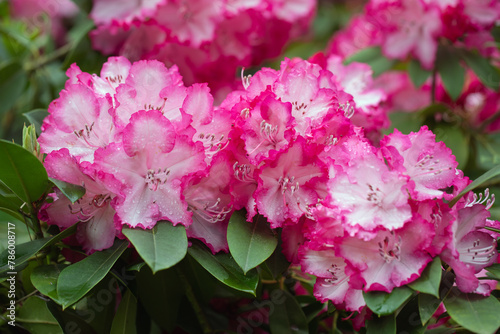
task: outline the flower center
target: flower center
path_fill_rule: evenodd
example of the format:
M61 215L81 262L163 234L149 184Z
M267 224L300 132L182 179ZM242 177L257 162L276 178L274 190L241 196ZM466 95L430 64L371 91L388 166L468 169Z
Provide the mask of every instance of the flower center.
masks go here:
M71 214L75 214L81 222L87 222L92 219L99 209L103 208L110 202L111 198L110 194L98 194L91 198L85 197L78 200L73 204L68 204L69 209Z
M369 192L367 194L367 198L366 196L367 201L371 202L375 205L380 207L382 203L382 201L381 197L382 193L380 189L377 187L372 186L371 184L367 184L368 188L369 188Z
M383 241L378 243L379 249L379 255L383 258L386 263L391 263L395 259L400 260L402 239L399 235L397 240L399 241L395 242L395 236L394 232L391 232L392 237L390 240L389 236L386 236Z
M149 169L146 174L145 178L145 182L148 186L150 190L155 191L160 187L166 183L168 179L168 175L170 174L170 170L167 168L163 168L165 169L158 168L158 170Z

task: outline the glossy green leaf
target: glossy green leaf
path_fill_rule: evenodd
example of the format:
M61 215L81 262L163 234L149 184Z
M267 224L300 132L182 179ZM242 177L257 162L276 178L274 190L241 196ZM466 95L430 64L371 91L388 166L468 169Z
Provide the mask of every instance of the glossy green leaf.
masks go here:
M437 142L441 141L445 143L447 147L451 149L458 163L458 168L463 168L467 163L469 157L470 151L470 146L468 134L463 132L461 129L455 126L439 125L432 129L436 136L436 140Z
M449 202L449 206L452 207L457 203L460 198L470 191L480 186L487 181L499 175L500 175L500 165L497 166L491 169L477 178L470 184L461 192L454 198Z
M163 270L153 275L149 266L144 266L136 275L138 292L137 296L148 314L160 327L166 331L171 332L175 326L178 315L180 303L184 294L185 294L182 283L179 278L179 276L174 268Z
M455 100L460 96L463 89L464 84L465 80L465 69L460 62L460 58L455 50L444 46L441 46L438 51L436 63L437 69L440 75L446 90L452 99Z
M123 296L112 323L110 334L133 334L137 333L136 327L137 299L128 288L126 292Z
M35 109L33 110L28 112L23 114L23 115L29 122L35 126L36 131L37 135L41 135L41 126L43 122L43 121L49 114L47 110L48 109Z
M269 312L269 324L272 334L305 334L309 333L307 319L302 309L296 299L288 292L284 290L279 290L278 293L282 294L282 297L276 298L273 304L274 310Z
M230 252L234 259L245 273L254 268L269 258L275 249L278 243L277 239L270 228L268 222L261 214L254 217L253 222L246 222L245 211L235 211L231 217L227 229L227 239Z
M411 132L418 132L420 129L424 122L424 118L417 113L399 112L389 113L389 118L391 122L391 128L383 132L386 134L394 133L394 129L397 129L404 134L408 134Z
M59 324L49 310L45 301L36 296L32 296L23 302L22 306L16 319L17 322L24 327L31 333L39 333L64 334Z
M22 265L31 258L33 257L41 250L60 241L65 238L75 233L77 225L76 224L71 227L50 238L36 239L26 243L16 245L16 257L15 261L16 269ZM5 250L0 256L0 276L5 275L8 271L13 271L8 261L8 250Z
M22 211L28 214L26 206L23 206L23 201L13 193L4 185L0 181L0 210L7 213L12 216L19 220L25 220L21 212Z
M440 299L428 294L418 294L418 305L420 317L423 326L429 321L436 311L441 303Z
M475 52L470 51L462 50L462 58L466 61L467 65L471 68L483 84L497 91L500 87L500 75L496 68L491 64L489 60L485 58L481 55Z
M1 115L12 107L17 101L19 97L22 93L26 85L27 79L27 75L23 68L21 64L16 62L12 62L6 64L0 68L0 101L3 101L0 104L0 115Z
M363 292L364 299L368 307L375 313L379 315L388 315L394 312L406 302L410 298L412 294L412 290L407 287L401 287L397 288L394 288L392 292L390 293L374 291L372 292Z
M426 328L422 323L420 315L418 311L418 296L414 296L395 314L396 318L396 324L397 332L399 333L422 334L425 332Z
M483 334L490 334L495 333L500 326L500 302L493 296L486 297L476 294L467 294L463 293L454 287L444 300L444 304L448 313L454 321L465 328L476 333Z
M59 180L51 178L49 178L50 181L73 203L74 203L85 195L86 190L84 187Z
M52 264L48 265L36 267L31 275L31 281L35 288L43 294L49 297L53 300L58 303L57 286L57 280L61 272L68 265L62 264Z
M229 254L221 254L213 255L210 251L203 248L196 244L188 249L188 253L206 270L221 282L232 288L249 293L256 296L256 289L258 284L259 278L256 270L252 270L244 274L236 262L231 258Z
M366 48L352 55L343 62L347 65L353 62L357 62L369 64L373 71L373 76L375 77L388 70L392 68L395 62L385 57L379 47L369 47L371 48Z
M498 263L497 263L485 268L492 276L500 279L500 264Z
M79 300L89 291L104 278L115 263L128 246L128 242L119 239L110 249L96 252L84 259L67 267L61 272L57 281L57 293L62 306L65 308L75 303Z
M93 334L97 334L96 330L85 320L90 320L92 314L82 313L78 314L81 310L75 311L77 310L70 309L62 310L60 305L56 304L54 301L50 300L47 303L47 307L59 324L61 328L62 328L68 333ZM101 310L103 308L98 308ZM91 310L94 312L96 310Z
M396 320L394 314L390 314L390 315L379 317L374 316L373 319L366 322L366 334L396 334Z
M266 264L268 269L275 279L277 279L282 276L286 269L290 266L290 261L289 263L282 251L281 242L282 244L282 239L278 237L278 245L271 256L266 260Z
M411 80L415 87L418 88L422 86L424 82L428 79L431 74L431 71L425 70L423 69L418 61L414 59L412 59L409 64L408 69L408 73Z
M20 146L4 140L0 140L0 161L3 161L0 165L0 181L23 201L30 205L37 200L48 190L49 184L47 173L41 162L31 153Z
M413 282L409 284L409 287L415 290L426 294L430 294L439 299L439 288L441 280L441 275L442 273L441 262L438 256L433 261L429 263L422 273L420 278Z
M498 134L480 135L475 136L476 151L477 161L478 167L485 170L488 170L500 164L500 134L496 133Z
M174 226L169 222L159 222L150 230L146 230L138 228L123 228L122 232L131 242L135 247L141 257L150 267L154 273L161 270L171 267L181 261L186 255L188 244L185 227L181 225Z

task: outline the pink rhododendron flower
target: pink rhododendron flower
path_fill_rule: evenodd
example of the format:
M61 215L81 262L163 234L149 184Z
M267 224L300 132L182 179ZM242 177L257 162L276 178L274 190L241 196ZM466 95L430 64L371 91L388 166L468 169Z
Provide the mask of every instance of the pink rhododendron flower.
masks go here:
M340 209L344 220L344 229L354 236L359 232L374 232L365 235L366 240L375 236L377 228L383 227L389 230L401 228L411 217L411 210L408 200L408 180L397 172L389 170L385 164L371 152L366 152L364 156L351 162L352 166L347 166L334 177L329 180L328 186L331 205Z
M446 195L442 189L449 187L453 184L457 174L456 168L458 164L450 149L446 147L443 142L436 143L434 134L424 125L417 134L413 132L406 136L397 130L392 134L385 137L381 144L383 156L391 167L410 177L415 186L412 190L412 197L418 200L437 198L441 198Z
M326 68L333 73L338 89L352 96L352 99L355 105L352 105L353 114L350 118L352 123L357 126L364 128L368 136L375 136L377 132L384 128L388 127L389 122L385 108L381 104L386 100L386 94L383 89L374 87L374 83L372 78L373 72L368 64L354 62L347 65L342 65L342 57L332 54L326 60Z
M496 241L484 228L488 222L489 210L495 198L478 200L476 196L469 193L465 200L462 199L457 205L462 208L458 208L457 217L452 226L453 236L450 240L445 250L441 253L441 258L452 267L457 277L456 280L459 289L467 293L475 292L485 295L489 295L491 291L490 286L486 283L481 283L476 276L481 270L496 262L498 255L496 248ZM486 206L481 204L487 202Z
M336 307L344 308L350 311L359 311L365 304L361 289L352 287L350 284L350 276L345 273L351 269L347 267L343 258L335 255L335 251L331 249L312 250L309 246L305 251L301 258L301 264L303 270L318 277L314 286L314 295L318 300L323 301L331 300Z
M66 37L65 35L66 31L62 20L74 17L78 12L78 7L73 1L67 0L10 0L10 7L12 17L26 21L29 27L40 29L41 32L53 34L52 35L59 44L64 44Z
M121 223L136 227L151 228L160 220L170 220L174 225L180 223L187 226L191 223L191 216L187 211L187 204L182 197L183 187L187 177L205 168L203 148L200 143L194 143L185 136L177 135L172 124L161 112L152 111L140 111L132 115L130 122L123 131L123 142L111 145L105 149L96 152L95 166L106 172L114 175L123 185L118 202L115 207Z
M500 108L500 94L499 92L484 85L472 71L467 71L465 83L462 93L456 101L452 100L446 92L440 81L436 88L436 99L450 107L451 111L459 116L467 122L471 127L478 128L484 127L483 131L490 132L498 132L500 129L500 120L495 118Z
M42 209L41 214L44 219L50 223L65 229L80 221L76 235L77 239L87 252L106 249L112 246L115 238L119 231L115 227L113 220L115 212L110 203L116 196L103 185L108 184L118 188L118 182L113 176L97 170L88 164L82 165L78 163L76 158L72 157L67 149L63 149L51 152L45 159L45 167L49 176L62 181L85 187L86 192L84 196L73 203L58 191L54 196L54 202L47 205Z
M433 235L433 228L431 224L421 220L414 220L400 229L393 231L384 230L377 233L376 237L368 241L353 237L347 237L341 240L338 249L338 255L344 258L348 263L359 271L359 278L365 282L364 291L385 291L390 292L394 288L411 282L419 277L426 265L432 258L426 251Z
M141 3L95 0L91 15L98 28L91 32L93 47L107 54L120 54L132 60L147 59L157 59L170 66L176 63L187 85L207 82L219 102L232 89L237 87L236 74L238 67L246 67L260 64L263 60L278 56L287 42L304 34L309 28L317 4L312 0L283 1L279 0L233 1L176 1L153 0Z
M208 174L202 178L193 178L184 191L184 196L188 205L188 209L192 214L192 224L187 228L187 236L202 240L215 253L221 251L228 251L227 239L226 234L228 222L232 212L232 197L230 193L230 183L232 175L232 166L230 166L228 157L226 156L227 152L221 152L212 159L210 168Z
M207 163L211 163L213 157L224 148L232 122L231 117L223 117L223 110L213 110L213 99L206 85L198 84L185 88L175 66L169 69L158 61L140 61L132 64L123 57L110 58L104 65L99 76L83 72L74 64L67 72L69 78L60 97L51 104L48 117L44 120L40 142L42 151L48 154L46 166L54 177L73 184L84 185L87 191L85 196L75 204L71 204L62 195L54 194L55 201L44 210L49 223L67 227L78 221L89 221L81 225L77 237L89 252L111 246L114 238L124 224L134 227L151 228L160 220L169 220L174 224L180 223L188 227L192 222L192 212L207 205L189 192L183 193L187 184L198 190L199 196L207 183L200 180L207 175ZM232 204L232 197L228 195L230 167L226 158L217 158L213 174L221 182L219 193L215 192L204 200L221 204L220 209L227 213ZM225 241L211 239L203 235L203 221L190 232L192 236L201 236L215 251L227 249ZM75 172L61 174L63 162L68 160ZM58 216L58 211L64 209L65 214ZM210 203L212 213L217 209ZM93 189L98 181L99 189ZM63 223L59 217L66 217Z
M255 198L259 212L268 218L272 227L277 227L282 225L287 217L297 221L302 215L307 213L310 206L316 204L321 198L315 185L317 183L322 183L326 181L326 170L321 168L321 162L315 158L315 153L305 149L305 140L299 137L295 143L286 151L279 154L276 158L261 169L258 174L259 180L259 184L255 192Z
M478 49L482 54L491 55L494 48L483 42L493 39L490 30L500 16L500 5L494 0L372 0L365 7L364 12L352 19L346 27L335 34L330 42L328 52L346 58L363 49L376 46L380 47L386 57L393 59L406 60L408 56L412 56L420 62L425 69L433 69L440 38L447 39L449 43L462 47Z
M422 109L430 104L431 104L431 85L425 84L417 89L411 81L407 72L399 71L387 71L374 79L373 88L380 89L386 94L386 99L383 104L383 107L389 112L413 112Z

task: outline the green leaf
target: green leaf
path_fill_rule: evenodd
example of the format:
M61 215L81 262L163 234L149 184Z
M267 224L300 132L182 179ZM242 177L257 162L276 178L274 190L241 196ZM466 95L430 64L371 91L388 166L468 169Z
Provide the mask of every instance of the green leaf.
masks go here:
M398 333L423 334L426 330L426 326L423 326L420 315L418 311L418 300L417 296L413 296L398 312L394 314L396 317L396 327Z
M498 263L497 263L485 268L490 274L491 274L495 277L500 279L500 264Z
M412 59L409 64L408 69L409 76L413 83L416 88L418 88L422 86L424 82L428 79L431 74L431 71L430 71L423 69L418 61L414 59Z
M460 63L460 57L454 49L444 46L440 46L438 50L436 62L437 69L440 75L446 90L452 99L455 100L461 95L465 80L465 69Z
M0 140L0 161L3 161L0 165L0 181L22 200L31 206L32 203L40 198L48 189L49 185L47 173L41 162L31 153L20 146L4 140Z
M65 238L75 233L77 225L77 223L69 228L50 238L38 239L33 240L29 242L18 245L16 245L16 256L15 260L16 270L22 265L35 255L41 250L60 241ZM7 248L0 256L0 276L4 275L8 272L13 270L9 267L8 250Z
M461 168L466 165L469 157L470 150L470 146L468 134L464 133L461 129L456 126L444 125L439 125L432 129L436 136L436 142L443 141L447 147L451 149L458 163L458 167Z
M396 61L390 60L383 55L381 49L378 47L371 47L362 50L352 55L345 60L344 59L344 64L347 65L353 62L357 62L364 63L370 65L373 71L373 76L375 77L388 70L392 68Z
M0 68L0 101L3 101L0 104L0 115L2 115L12 107L17 101L19 97L23 92L27 82L27 75L23 68L21 64L16 62L12 62L6 64Z
M500 164L500 134L496 133L496 134L483 135L479 135L475 136L476 151L478 167L487 170L492 168Z
M245 211L235 211L230 219L227 230L227 239L230 252L234 259L245 273L254 268L269 258L275 249L278 242L271 229L266 219L261 215L255 216L252 223L246 222Z
M50 181L73 203L74 203L85 195L86 189L82 186L77 185L69 183L59 180L51 178L49 178Z
M137 300L128 288L121 301L115 316L113 320L110 334L133 334L137 333L136 326Z
M92 328L91 324L85 320L90 320L89 318L94 315L88 313L81 310L66 309L65 311L62 311L61 307L50 299L47 303L47 307L59 324L66 332L66 333L97 334L96 330ZM95 310L90 311L95 313Z
M103 279L118 259L128 246L128 242L120 240L115 242L113 246L106 250L96 252L84 259L62 270L57 281L57 293L63 309L75 303L79 300L97 284Z
M429 321L436 311L441 303L440 299L428 294L418 294L418 304L419 312L422 324L424 325Z
M500 302L493 296L486 297L476 294L467 294L463 293L456 288L452 288L451 292L443 301L448 313L454 321L465 328L476 333L485 334L495 333L500 326Z
M413 282L409 284L409 287L415 290L426 294L430 294L439 299L439 288L441 280L441 275L442 271L440 257L436 257L433 261L429 263L422 273L420 278Z
M188 249L188 253L206 270L221 282L232 288L249 293L256 297L256 289L258 284L259 278L256 270L252 270L245 274L241 270L236 262L231 258L229 254L222 254L214 255L209 251L193 243L193 246Z
M418 132L424 123L424 118L417 113L399 112L389 113L389 118L391 122L391 128L383 133L389 134L395 131L393 129L397 129L404 134L408 134L411 132Z
M141 257L150 267L154 273L161 270L169 268L181 261L186 255L188 244L185 227L181 225L174 226L169 222L159 222L150 230L146 230L138 228L123 228L122 232L131 242L135 247Z
M500 75L496 68L489 62L489 60L483 57L479 54L475 52L464 50L462 50L462 56L468 65L478 77L482 83L491 88L497 91L500 87Z
M468 186L454 198L449 202L449 206L452 207L457 203L460 198L470 191L480 186L487 181L499 175L500 175L500 165L499 165L495 167L486 172L477 178Z
M43 122L43 121L49 114L47 110L48 109L34 109L34 110L24 113L23 115L29 122L35 126L37 135L41 135L41 126Z
M284 290L279 290L277 291L283 295L279 298L277 298L273 304L274 308L274 312L269 311L269 325L272 334L279 334L298 333L305 334L309 333L307 319L298 302L290 293Z
M36 296L32 296L23 302L23 304L15 321L18 322L30 332L35 334L39 333L64 334L59 324L49 310L45 301Z
M145 266L136 274L138 293L137 295L151 319L155 321L162 329L171 332L175 326L178 315L179 308L182 298L185 293L182 284L177 273L173 268L169 269L163 270L153 275L149 267Z
M400 287L398 288L394 288L392 292L390 293L376 291L370 292L363 292L364 299L368 307L375 313L382 316L390 314L394 312L410 298L412 294L412 290L406 287Z
M24 219L23 214L22 216L21 211L28 214L30 213L25 211L28 209L24 206L23 208L23 201L21 200L14 194L4 185L0 181L0 210L7 213L12 216L21 221L25 220Z
M281 236L278 239L278 244L272 255L265 262L270 272L275 279L279 279L285 271L290 265L290 264L283 253L281 245L282 241Z
M36 267L31 275L31 281L35 288L43 294L49 297L57 303L59 303L58 299L57 290L57 280L62 270L68 266L64 264L52 264L48 265Z
M373 319L366 322L366 334L396 334L396 319L393 313L389 315L382 317L373 317Z

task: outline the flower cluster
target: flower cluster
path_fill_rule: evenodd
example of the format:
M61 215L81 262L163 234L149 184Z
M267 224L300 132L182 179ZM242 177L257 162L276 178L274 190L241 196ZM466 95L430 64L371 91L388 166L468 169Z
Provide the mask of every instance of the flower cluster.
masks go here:
M57 42L62 44L66 37L66 30L64 26L64 20L75 16L78 12L78 8L76 4L69 0L12 0L10 3L10 8L12 17L26 21L29 27L40 29L41 32L51 33Z
M448 106L452 114L457 116L470 127L479 130L489 133L500 131L500 121L499 117L500 103L500 92L484 85L471 70L467 70L465 78L465 82L463 90L460 96L454 101L446 91L441 81L438 81L436 88L436 101Z
M224 161L216 156L222 146L231 121L215 111L212 106L212 97L205 83L185 87L176 67L168 69L159 61L142 61L132 64L124 58L111 58L104 65L100 76L84 73L74 64L68 71L69 79L59 98L50 104L49 113L42 126L43 132L39 140L43 152L48 154L44 162L50 177L86 187L86 194L74 204L57 192L53 195L55 200L41 212L47 221L65 228L79 221L86 222L79 225L77 237L87 251L100 250L111 246L116 235L120 235L122 224L134 227L151 228L161 219L188 226L194 221L200 224L224 220L229 204L224 193L227 182L219 174L226 175ZM225 248L208 237L203 235L216 251ZM195 238L201 226L196 226L188 232ZM183 192L189 183L191 192Z
M45 165L50 177L84 186L87 193L74 204L57 192L42 213L47 222L65 228L81 220L77 237L87 251L109 248L123 225L149 229L162 219L187 226L188 236L203 240L215 252L227 250L226 233L227 221L232 211L246 208L248 221L258 214L266 217L272 228L283 228L284 252L292 262L300 263L303 270L316 276L315 297L358 312L364 305L362 291L390 291L417 279L430 261L438 255L455 270L458 285L463 291L489 294L492 287L488 281L478 281L476 274L497 260L495 235L484 228L499 224L488 219L493 198L468 195L451 208L446 203L467 186L469 181L458 168L451 151L425 127L407 136L397 131L382 138L376 146L366 136L364 130L352 121L355 114L383 96L374 88L369 92L352 87L357 79L363 87L371 87L370 76L358 75L366 69L356 65L344 67L335 58L326 60L318 56L315 63L297 59L286 59L279 70L264 68L242 82L245 89L233 91L216 109L206 84L184 85L176 67L168 69L158 61L141 61L131 64L124 58L110 58L99 76L81 72L74 64L68 72L69 79L60 97L51 104L39 143L46 154Z
M361 49L371 46L380 46L387 58L404 60L407 56L411 55L420 61L424 68L431 69L434 63L439 40L446 39L451 43L463 47L477 49L485 56L490 56L497 51L490 30L500 17L500 4L494 0L453 0L449 1L433 0L372 0L366 5L364 13L352 20L346 29L336 34L331 41L330 52L346 57Z
M307 31L315 11L316 2L312 0L285 1L277 0L259 0L250 2L234 1L197 1L157 0L148 2L95 0L91 15L98 28L90 33L94 48L106 54L122 55L131 60L148 59L157 59L169 65L176 64L186 83L207 82L216 96L225 96L232 88L237 86L236 71L238 67L246 67L260 64L263 60L278 56L287 42Z

